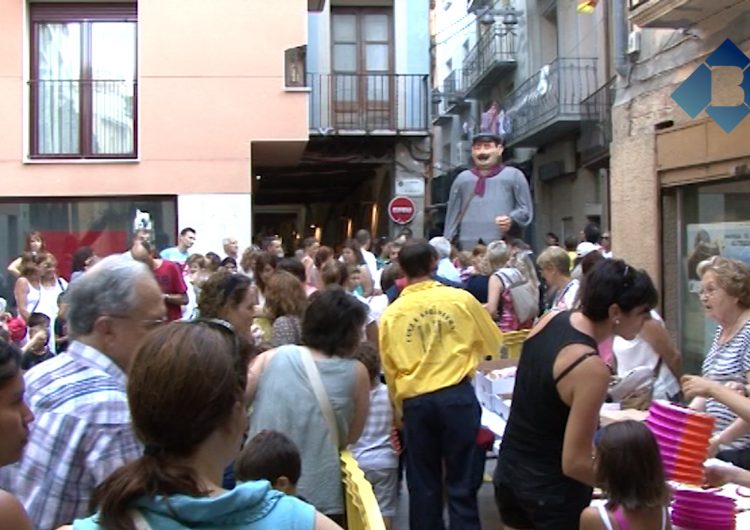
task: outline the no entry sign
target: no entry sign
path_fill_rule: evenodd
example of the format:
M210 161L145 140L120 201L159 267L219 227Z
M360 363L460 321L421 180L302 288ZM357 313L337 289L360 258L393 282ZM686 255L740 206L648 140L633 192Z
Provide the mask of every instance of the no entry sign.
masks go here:
M416 206L413 200L405 196L396 196L388 203L388 215L393 222L399 224L406 224L410 222L414 219L416 212Z

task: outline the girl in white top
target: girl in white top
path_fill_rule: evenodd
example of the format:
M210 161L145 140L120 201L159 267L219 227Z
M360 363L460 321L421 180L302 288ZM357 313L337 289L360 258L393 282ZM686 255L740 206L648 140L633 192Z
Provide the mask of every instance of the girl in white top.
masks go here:
M580 530L672 530L668 509L671 494L665 476L657 443L651 431L641 422L628 420L611 424L603 428L598 434L593 458L597 481L607 497L607 504L596 507L588 507L581 513Z
M67 289L68 283L62 278L57 275L57 260L51 253L46 253L45 258L41 265L41 278L40 299L35 312L42 313L49 317L50 323L48 346L52 353L57 353L54 337L54 324L59 312L58 298Z
M613 342L613 352L617 361L618 375L622 376L634 368L642 366L650 367L658 373L654 385L653 399L675 400L680 391L679 377L681 376L682 362L681 356L674 342L669 335L660 316L653 309L650 313L651 320L646 322L638 336L630 341L616 335Z
M20 317L27 321L31 313L36 311L40 303L41 295L41 286L42 264L47 259L45 254L41 254L23 253L20 267L20 276L16 281L14 289L14 294Z

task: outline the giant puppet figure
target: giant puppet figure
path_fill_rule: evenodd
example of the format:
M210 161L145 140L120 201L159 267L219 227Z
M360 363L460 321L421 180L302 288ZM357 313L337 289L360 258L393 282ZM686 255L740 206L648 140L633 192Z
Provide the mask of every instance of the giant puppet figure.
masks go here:
M463 250L470 250L478 243L488 244L505 236L521 237L524 228L531 223L533 216L533 205L527 180L520 169L502 165L503 139L499 134L492 132L481 132L473 137L472 148L473 167L458 174L451 187L445 222L444 237L454 242L457 238L459 247Z

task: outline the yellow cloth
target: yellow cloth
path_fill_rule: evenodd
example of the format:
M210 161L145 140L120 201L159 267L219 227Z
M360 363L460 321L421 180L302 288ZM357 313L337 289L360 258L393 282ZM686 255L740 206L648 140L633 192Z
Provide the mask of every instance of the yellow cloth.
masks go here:
M475 372L478 362L488 355L497 356L502 342L502 335L484 307L469 293L460 289L445 286L435 281L424 281L406 287L397 299L384 311L379 324L379 339L383 369L393 404L400 416L401 404L404 399L428 393L457 384Z
M575 251L567 251L567 253L570 259L570 272L571 270L572 272L575 267L575 261L577 258L577 252Z

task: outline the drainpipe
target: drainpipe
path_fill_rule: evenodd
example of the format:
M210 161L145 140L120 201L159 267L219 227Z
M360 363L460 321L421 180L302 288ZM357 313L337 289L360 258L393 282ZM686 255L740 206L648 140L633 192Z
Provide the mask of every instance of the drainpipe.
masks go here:
M620 76L625 77L628 75L630 67L627 51L629 29L629 25L627 15L627 8L626 4L627 0L614 0L613 20L615 57L615 70Z

